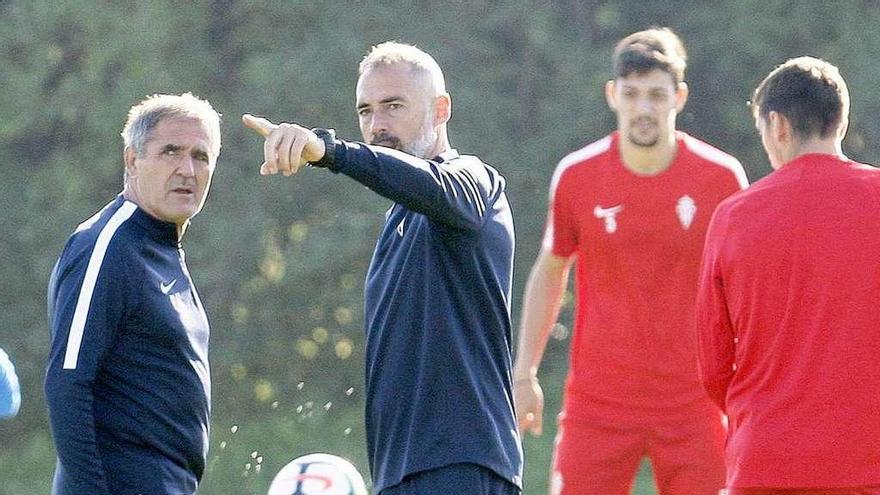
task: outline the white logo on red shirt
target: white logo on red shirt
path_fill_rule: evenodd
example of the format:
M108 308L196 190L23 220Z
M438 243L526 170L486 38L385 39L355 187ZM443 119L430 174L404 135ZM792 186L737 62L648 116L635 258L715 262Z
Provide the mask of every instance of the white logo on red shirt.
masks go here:
M606 233L614 233L617 229L617 223L615 215L623 209L623 205L618 205L607 208L603 208L597 204L594 209L594 214L596 218L604 220Z
M697 209L695 202L690 196L685 195L678 199L676 207L676 213L683 229L688 230L692 223Z

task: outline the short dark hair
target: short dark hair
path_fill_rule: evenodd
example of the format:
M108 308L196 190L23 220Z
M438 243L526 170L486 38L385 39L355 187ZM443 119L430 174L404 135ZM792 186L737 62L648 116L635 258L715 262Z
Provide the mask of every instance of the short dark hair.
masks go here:
M849 108L849 95L847 87L837 67L823 60L811 57L798 57L787 61L773 70L755 89L750 105L755 118L767 119L770 112L775 111L785 116L790 122L797 137L804 139L815 137L826 138L836 131L846 118Z
M615 78L626 77L632 73L643 74L655 69L659 69L670 74L676 84L683 82L685 77L687 55L681 40L670 28L651 28L628 35L618 43L614 51L613 60Z

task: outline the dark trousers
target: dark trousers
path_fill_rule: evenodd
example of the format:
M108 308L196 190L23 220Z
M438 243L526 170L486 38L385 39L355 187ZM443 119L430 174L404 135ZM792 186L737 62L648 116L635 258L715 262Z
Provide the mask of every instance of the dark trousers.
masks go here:
M446 466L409 475L399 484L382 490L379 495L447 495L456 494L479 495L521 495L521 491L517 486L498 475L490 469L475 464L463 463Z

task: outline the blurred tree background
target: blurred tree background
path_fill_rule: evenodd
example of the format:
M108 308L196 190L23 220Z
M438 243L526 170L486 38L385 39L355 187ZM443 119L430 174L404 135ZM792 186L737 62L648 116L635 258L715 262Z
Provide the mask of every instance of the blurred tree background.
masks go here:
M670 26L682 36L689 51L690 102L679 119L679 127L740 157L753 181L770 171L745 104L753 88L778 62L807 53L838 64L850 87L853 105L846 151L853 159L874 163L880 149L879 36L880 4L877 0L806 2L775 0L696 1L590 0L313 2L220 0L176 1L12 0L0 2L0 207L3 217L0 239L0 344L13 357L22 381L24 399L20 417L0 424L0 495L48 493L55 459L41 386L48 342L44 289L52 265L73 228L121 191L121 140L118 135L129 107L150 93L190 91L209 100L224 114L223 149L210 198L184 240L189 265L212 322L213 426L208 468L200 494L264 494L274 473L293 457L317 450L345 455L367 474L363 424L363 278L388 202L344 177L313 169L291 178L258 176L263 141L238 124L244 111L313 126L335 127L341 137L359 139L353 103L357 63L372 45L390 39L413 43L433 54L445 71L455 107L450 129L453 146L493 163L506 175L517 226L514 313L516 323L523 285L538 248L550 175L561 156L610 132L615 122L602 97L614 43L627 33L654 25ZM544 494L562 382L566 369L571 307L568 303L541 371L549 403L543 438L526 438L526 495ZM635 494L655 493L647 464L640 474Z

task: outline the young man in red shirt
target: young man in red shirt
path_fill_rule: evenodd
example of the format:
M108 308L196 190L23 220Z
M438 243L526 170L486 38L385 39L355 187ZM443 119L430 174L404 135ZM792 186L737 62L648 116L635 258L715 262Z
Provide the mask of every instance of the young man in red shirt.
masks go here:
M726 453L728 489L731 495L880 494L880 331L880 312L876 308L880 287L880 170L846 159L840 147L848 124L849 92L836 67L819 59L800 57L778 67L763 80L754 93L752 105L757 127L774 172L747 190L730 198L718 208L708 231L697 304L697 321L701 377L710 396L730 417Z
M536 375L550 331L556 321L571 265L576 264L577 299L570 367L551 477L551 494L627 495L642 457L651 459L661 495L716 495L724 483L723 444L724 432L720 411L705 396L698 379L693 321L693 310L701 250L711 213L724 198L746 186L746 177L737 159L675 129L675 118L685 105L688 92L684 79L686 53L678 37L668 29L653 29L632 34L619 43L614 54L615 78L606 84L606 98L618 121L618 131L565 157L558 165L550 187L550 203L542 249L532 269L524 296L515 373L515 401L520 428L540 435L544 397Z

